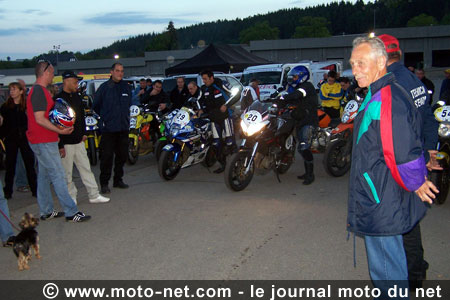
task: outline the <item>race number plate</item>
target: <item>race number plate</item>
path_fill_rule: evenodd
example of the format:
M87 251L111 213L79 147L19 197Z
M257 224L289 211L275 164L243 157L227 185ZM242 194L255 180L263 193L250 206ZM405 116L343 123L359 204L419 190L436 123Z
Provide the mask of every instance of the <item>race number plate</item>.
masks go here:
M179 110L173 122L176 124L180 125L180 127L184 127L185 125L189 123L190 120L189 113L183 110Z
M130 117L137 117L135 116L139 115L140 111L140 108L138 106L134 105L130 106Z
M257 111L253 110L251 110L244 115L244 120L243 118L244 123L248 126L262 122L262 118L261 114Z
M85 119L85 122L86 126L93 126L97 124L98 123L97 119L91 116L87 116Z
M443 106L438 108L434 111L434 113L435 117L438 122L450 122L450 106Z

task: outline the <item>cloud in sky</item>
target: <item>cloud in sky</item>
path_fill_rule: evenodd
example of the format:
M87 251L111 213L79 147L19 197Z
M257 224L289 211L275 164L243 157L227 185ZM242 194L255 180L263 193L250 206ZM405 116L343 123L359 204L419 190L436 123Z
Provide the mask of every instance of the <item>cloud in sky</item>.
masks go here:
M149 14L138 12L112 12L99 15L92 17L84 18L84 22L92 24L109 25L121 25L144 24L165 24L171 21L178 23L185 23L192 22L192 20L185 19L179 18L155 17Z
M43 10L37 9L28 9L23 11L21 11L25 14L32 14L43 15L48 14L48 12Z
M0 29L0 36L7 36L16 35L20 33L22 35L39 32L45 32L43 31L52 32L63 32L70 31L70 29L66 27L59 25L39 25L32 28L16 28L4 29Z

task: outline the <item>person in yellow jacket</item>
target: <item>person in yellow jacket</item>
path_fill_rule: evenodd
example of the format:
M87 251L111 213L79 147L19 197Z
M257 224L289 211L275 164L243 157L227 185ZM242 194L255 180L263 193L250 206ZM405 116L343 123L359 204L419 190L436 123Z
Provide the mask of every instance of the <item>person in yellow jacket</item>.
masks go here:
M319 97L322 102L322 106L325 112L332 118L340 118L340 101L343 96L343 92L342 88L340 84L336 82L337 73L331 69L328 74L327 82L321 85L319 95Z

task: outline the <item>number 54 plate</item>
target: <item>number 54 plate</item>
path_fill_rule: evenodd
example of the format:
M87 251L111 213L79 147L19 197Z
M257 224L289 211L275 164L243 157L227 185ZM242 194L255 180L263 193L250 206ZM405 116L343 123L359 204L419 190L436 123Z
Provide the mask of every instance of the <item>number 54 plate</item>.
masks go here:
M437 108L434 112L435 117L437 121L442 122L450 122L450 106L444 106Z

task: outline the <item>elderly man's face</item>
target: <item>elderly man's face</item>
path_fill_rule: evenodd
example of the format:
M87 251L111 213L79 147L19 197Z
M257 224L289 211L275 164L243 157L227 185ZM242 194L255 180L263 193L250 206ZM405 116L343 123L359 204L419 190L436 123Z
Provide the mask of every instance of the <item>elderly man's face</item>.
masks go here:
M352 71L357 81L359 86L363 88L368 86L383 76L386 72L386 59L383 57L376 57L371 51L372 49L369 43L363 43L356 47L353 51L351 56L350 63L352 67Z

